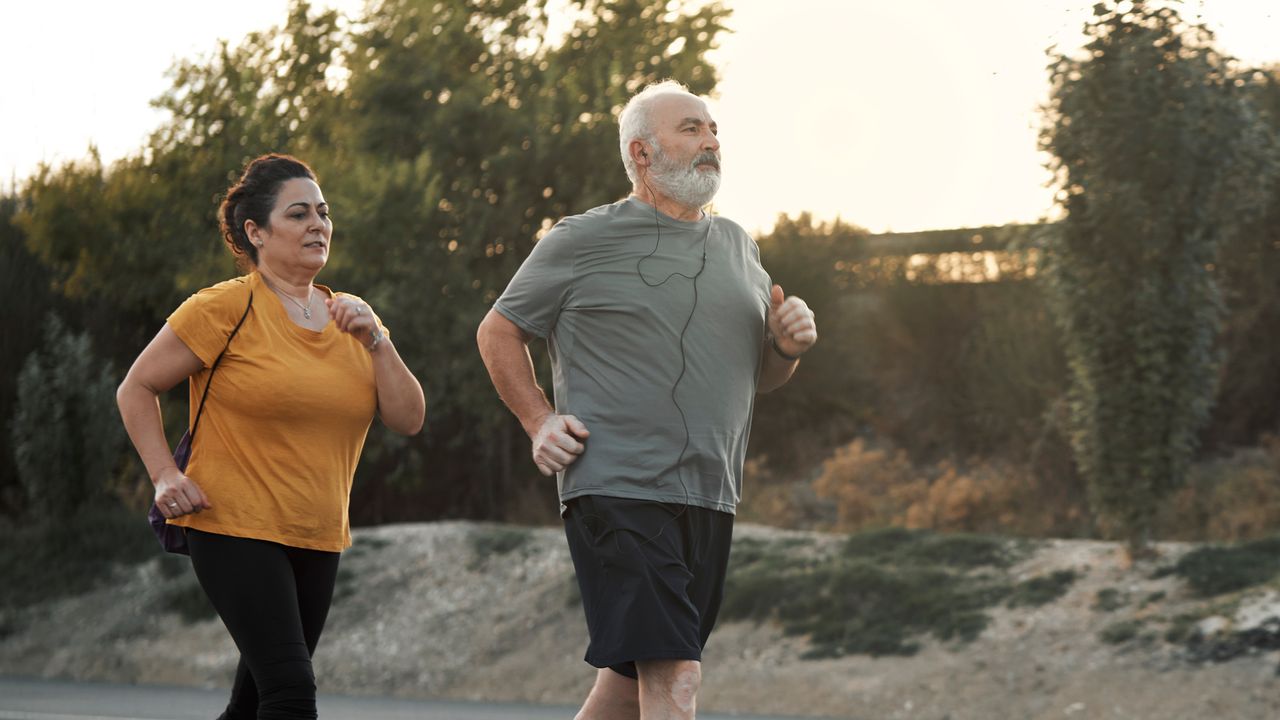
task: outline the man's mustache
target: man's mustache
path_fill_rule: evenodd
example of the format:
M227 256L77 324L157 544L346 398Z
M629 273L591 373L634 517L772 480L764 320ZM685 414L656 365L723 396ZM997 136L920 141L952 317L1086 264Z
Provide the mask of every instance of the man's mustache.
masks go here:
M720 169L720 158L713 152L708 151L701 154L696 157L691 166L695 168L700 165L707 164L712 165L718 172Z

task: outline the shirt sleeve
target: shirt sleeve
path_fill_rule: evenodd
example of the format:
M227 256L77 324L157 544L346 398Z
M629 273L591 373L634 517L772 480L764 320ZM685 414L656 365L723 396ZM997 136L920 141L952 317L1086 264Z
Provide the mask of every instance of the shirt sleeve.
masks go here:
M758 268L762 279L766 310L771 305L770 299L773 282L771 277L766 268L763 267L759 248L757 241L743 230L743 234L750 250L752 260L756 268Z
M562 220L537 243L494 305L494 309L528 333L545 339L551 332L568 297L573 279L575 246L571 223Z
M203 289L188 298L167 318L167 323L179 338L202 362L205 368L210 367L226 346L230 334L243 315L249 299L247 280L238 278Z

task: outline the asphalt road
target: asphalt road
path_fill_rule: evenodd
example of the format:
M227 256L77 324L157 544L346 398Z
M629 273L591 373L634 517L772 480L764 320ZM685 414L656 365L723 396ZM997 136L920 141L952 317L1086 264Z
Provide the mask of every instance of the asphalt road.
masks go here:
M90 683L0 677L0 720L212 720L223 710L227 696L227 689L210 690L191 688ZM501 720L570 720L577 708L524 705L400 700L360 697L321 696L318 701L319 716L327 720ZM785 720L766 716L731 716L699 713L701 720Z

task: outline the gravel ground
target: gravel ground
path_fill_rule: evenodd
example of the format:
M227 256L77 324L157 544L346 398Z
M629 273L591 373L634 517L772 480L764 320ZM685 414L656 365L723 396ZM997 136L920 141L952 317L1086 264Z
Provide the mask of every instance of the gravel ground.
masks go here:
M1153 578L1154 564L1130 565L1115 544L1087 541L1050 541L1013 570L1021 579L1071 569L1080 576L1063 598L1041 608L995 609L990 626L975 642L960 645L926 641L914 657L801 659L807 643L772 624L728 623L717 629L706 652L700 707L718 712L787 714L866 719L976 720L1074 718L1189 720L1259 720L1280 717L1280 633L1267 633L1280 627L1280 592L1265 588L1208 603L1191 598L1176 577ZM581 661L586 634L562 532L460 522L384 526L357 531L355 548L344 557L337 598L315 661L320 690L324 693L571 704L585 696L594 672ZM195 598L194 577L176 558L161 558L117 571L111 582L88 594L0 616L0 674L133 683L226 686L233 672L237 652L217 619L190 621L173 611L175 597ZM1198 625L1207 638L1253 637L1255 648L1225 662L1197 663L1186 649L1161 639L1173 618L1189 611L1205 617ZM1107 644L1098 635L1122 620L1142 622L1129 641ZM738 536L769 539L805 534L742 524ZM1164 562L1188 550L1186 545L1159 545ZM1098 608L1100 591L1122 599L1116 610Z

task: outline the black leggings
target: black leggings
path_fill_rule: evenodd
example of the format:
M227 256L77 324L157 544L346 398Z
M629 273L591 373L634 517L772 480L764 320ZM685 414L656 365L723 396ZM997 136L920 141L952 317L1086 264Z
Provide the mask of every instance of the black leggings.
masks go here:
M340 553L302 549L260 540L227 536L187 529L192 564L199 581L231 635L241 654L228 707L221 717L226 720L317 718L315 679L311 659L325 622L335 585Z

